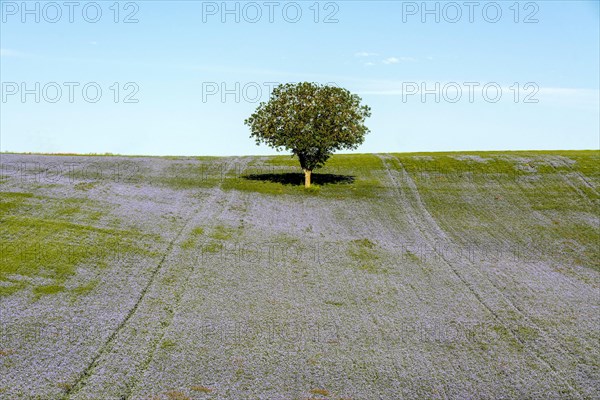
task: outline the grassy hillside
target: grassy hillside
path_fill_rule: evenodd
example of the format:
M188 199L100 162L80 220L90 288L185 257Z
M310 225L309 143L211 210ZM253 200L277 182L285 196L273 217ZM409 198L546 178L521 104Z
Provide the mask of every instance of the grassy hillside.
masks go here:
M0 327L0 398L138 399L234 398L531 398L597 398L599 380L600 172L599 151L534 151L337 155L313 175L314 189L304 190L297 161L289 157L146 157L0 154Z

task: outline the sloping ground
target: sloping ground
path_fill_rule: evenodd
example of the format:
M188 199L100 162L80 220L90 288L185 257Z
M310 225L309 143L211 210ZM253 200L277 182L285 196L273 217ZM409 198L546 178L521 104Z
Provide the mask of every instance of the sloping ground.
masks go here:
M0 398L81 399L221 399L524 398L598 398L600 375L600 281L599 152L548 152L397 154L335 156L314 178L315 190L303 190L295 161L287 157L187 158L1 155L0 234L2 245L0 276Z

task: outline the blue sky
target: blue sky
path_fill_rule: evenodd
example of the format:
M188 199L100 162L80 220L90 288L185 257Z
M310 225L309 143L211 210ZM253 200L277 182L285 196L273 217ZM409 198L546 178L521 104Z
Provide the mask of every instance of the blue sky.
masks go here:
M217 155L276 154L269 147L256 146L243 122L263 100L267 102L271 85L287 82L310 81L339 85L361 95L374 114L366 123L372 131L357 152L549 149L592 149L600 147L599 36L599 7L597 1L475 2L471 9L463 1L453 2L424 2L380 1L217 2L181 1L96 2L78 2L71 11L61 2L27 2L30 13L24 13L21 2L1 1L0 61L2 88L0 107L1 151L145 154L152 155ZM32 92L23 97L23 88ZM422 97L422 88L430 92Z

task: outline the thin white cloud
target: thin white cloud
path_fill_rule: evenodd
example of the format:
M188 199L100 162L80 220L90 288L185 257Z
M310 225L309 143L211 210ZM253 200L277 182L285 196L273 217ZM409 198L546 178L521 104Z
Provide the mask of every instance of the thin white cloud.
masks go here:
M416 59L412 57L390 57L385 59L381 62L384 64L390 65L391 64L397 64L401 62L412 62L416 61Z
M384 64L396 64L400 62L400 60L398 58L394 57L390 57L385 59L382 61Z
M379 55L378 53L364 52L357 52L356 54L355 52L355 57L370 57Z
M372 62L367 62L363 65L368 66L373 66L376 64Z

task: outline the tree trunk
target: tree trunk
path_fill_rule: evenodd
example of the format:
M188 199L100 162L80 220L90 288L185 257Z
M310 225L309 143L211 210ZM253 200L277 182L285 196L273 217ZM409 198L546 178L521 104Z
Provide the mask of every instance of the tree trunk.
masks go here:
M305 177L305 188L309 188L311 184L311 172L313 171L306 169L304 169Z

